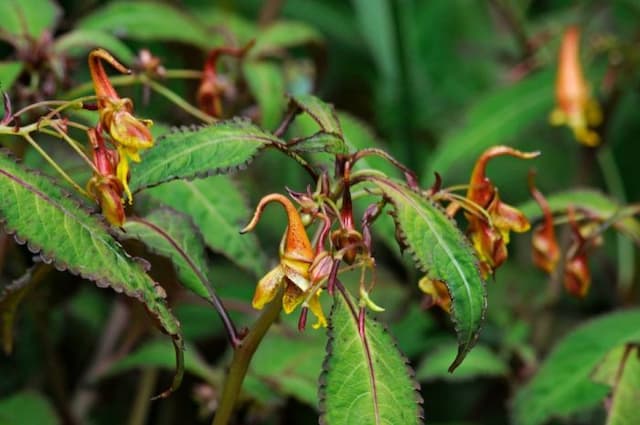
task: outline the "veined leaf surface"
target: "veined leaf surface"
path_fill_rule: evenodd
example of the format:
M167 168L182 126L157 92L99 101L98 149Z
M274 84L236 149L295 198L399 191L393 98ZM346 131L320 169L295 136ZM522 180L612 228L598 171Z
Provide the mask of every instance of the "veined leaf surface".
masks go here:
M205 177L209 175L224 173L246 166L261 149L268 145L282 142L275 136L258 128L247 121L234 120L220 123L194 130L177 131L166 135L158 139L155 146L142 155L142 162L134 165L132 169L132 179L130 185L131 191L138 191L147 187L154 186L170 180L185 178Z
M138 299L156 319L164 331L172 337L176 351L178 367L172 389L178 386L182 377L182 338L179 324L166 305L164 290L147 275L142 264L128 255L107 231L100 218L89 214L83 209L48 178L26 170L4 152L0 153L0 218L8 231L13 233L18 242L27 242L30 251L40 254L44 261L53 262L58 269L66 269L96 283L99 287L110 287L116 291Z
M358 307L347 292L336 294L329 322L329 338L323 372L321 376L320 401L321 416L320 423L326 425L419 424L423 423L422 400L417 389L418 385L413 379L406 359L398 350L393 339L383 326L370 317L365 320L363 336L359 330Z
M204 243L201 236L188 216L167 208L163 208L154 211L145 217L129 217L125 223L123 237L128 239L133 238L140 240L150 249L158 254L168 257L175 266L180 280L185 287L206 300L211 300L211 295L207 280L205 276L206 264L204 253Z
M306 113L319 125L321 130L327 133L332 133L342 137L342 131L339 120L332 105L324 102L315 96L306 94L291 96L291 102Z
M485 285L479 271L476 257L468 241L452 220L425 197L402 183L385 178L375 177L369 180L382 190L383 194L394 206L394 219L402 237L419 268L426 273L431 279L444 281L452 299L452 318L455 324L458 340L458 353L450 368L451 372L460 364L477 339L487 306Z
M224 255L238 265L252 272L258 276L266 270L266 259L259 246L257 238L254 234L240 235L238 231L249 218L251 213L237 187L229 177L220 175L192 181L180 180L170 182L151 189L146 192L153 198L168 206L189 216L200 230L206 243L211 249Z

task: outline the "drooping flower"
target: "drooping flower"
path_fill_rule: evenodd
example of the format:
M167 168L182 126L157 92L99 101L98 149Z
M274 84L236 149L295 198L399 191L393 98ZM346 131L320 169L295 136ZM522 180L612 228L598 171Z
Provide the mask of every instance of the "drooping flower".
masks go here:
M218 74L217 69L218 60L224 55L239 58L243 57L254 44L253 40L243 47L237 48L225 46L212 49L209 53L205 62L201 79L197 94L197 99L199 107L202 111L213 117L220 117L223 113L223 98L228 98L235 95L235 87L226 79L222 76Z
M486 211L486 215L468 212L465 215L469 224L467 231L480 260L480 266L483 277L487 277L506 260L508 254L506 246L509 242L511 231L520 233L529 230L530 224L522 212L501 201L498 190L486 175L486 167L489 160L497 156L507 155L522 159L530 159L538 156L537 152L530 153L522 152L506 146L496 146L485 151L478 160L472 172L467 198L472 204Z
M560 251L555 232L552 213L549 204L541 192L535 187L534 180L534 175L532 172L529 177L529 188L532 196L539 206L543 214L543 219L542 223L536 226L532 233L532 254L534 264L539 268L550 274L554 271L560 258Z
M128 186L129 160L140 162L140 151L153 146L153 138L149 129L152 124L151 120L141 120L133 116L133 102L127 98L120 98L110 82L102 64L103 59L120 72L127 74L131 72L116 60L113 56L106 51L98 48L91 51L89 55L89 68L95 90L100 118L99 128L107 132L118 152L120 159L117 169L117 176L123 186L130 203L132 202L132 195Z
M579 46L580 38L579 28L573 26L566 29L559 52L558 63L558 68L555 88L557 105L550 115L550 121L552 125L566 125L571 128L576 139L581 143L588 146L597 146L600 142L599 136L592 128L599 125L602 120L602 113L599 105L591 95L590 89L585 79L580 61L580 50Z
M574 296L581 298L587 294L591 284L591 276L588 262L586 241L576 221L574 209L571 206L568 210L568 216L570 227L572 232L573 242L569 249L564 268L564 285L567 292Z
M307 299L309 299L307 307L317 316L317 322L314 327L326 326L327 322L319 302L319 288L314 284L328 274L327 262L322 260L314 251L308 237L300 215L291 201L283 195L274 193L266 196L261 199L251 220L240 233L246 233L255 227L266 205L272 202L277 202L284 207L288 220L288 225L280 245L280 263L270 271L258 282L252 303L254 308L261 309L275 298L282 288L283 294L283 309L288 314Z
M87 184L87 190L94 198L101 208L104 216L109 223L119 227L123 226L125 219L125 215L121 196L124 189L120 181L116 175L116 171L118 160L118 153L110 149L106 148L103 138L95 129L92 128L87 131L93 150L93 162L96 169L97 170Z

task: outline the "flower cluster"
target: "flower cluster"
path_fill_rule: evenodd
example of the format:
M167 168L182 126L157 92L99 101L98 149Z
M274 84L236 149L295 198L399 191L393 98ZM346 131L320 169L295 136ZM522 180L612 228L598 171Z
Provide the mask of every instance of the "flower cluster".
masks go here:
M530 159L537 156L538 152L527 153L505 146L496 146L486 150L479 158L474 166L467 189L466 197L454 194L448 189L440 189L441 182L438 175L435 186L429 191L429 196L435 201L449 201L446 211L450 217L455 216L460 209L464 210L464 216L468 224L467 229L467 235L479 259L480 272L484 280L491 275L504 263L508 256L507 246L510 240L510 232L522 233L529 230L530 224L525 215L517 209L501 200L498 189L486 175L486 169L489 161L493 158L506 155L522 159ZM451 300L450 295L444 282L424 276L419 282L419 287L426 296L429 306L436 305L450 313Z
M99 113L99 122L96 128L89 130L89 137L94 150L94 162L97 170L89 183L89 191L100 205L106 218L112 224L120 226L124 223L124 214L122 206L124 193L129 203L132 203L132 195L128 185L129 177L129 161L140 162L140 151L153 147L153 138L149 129L151 121L138 119L133 114L133 104L131 99L120 97L113 87L104 69L102 61L106 61L117 70L126 74L131 72L104 49L94 49L89 55L89 68L97 100L97 106ZM107 135L114 149L106 149L102 135Z
M498 156L508 155L522 159L529 159L539 155L535 153L526 153L504 146L496 146L485 151L478 160L473 170L467 193L467 199L472 205L480 208L482 213L469 208L465 214L468 224L468 233L473 245L479 256L481 272L485 278L494 272L506 259L508 255L507 248L510 238L510 231L521 233L529 230L530 225L523 213L502 201L499 196L499 191L486 175L486 167L489 160Z
M271 194L262 198L256 209L253 218L241 232L242 234L254 229L266 205L271 202L277 202L284 207L288 220L288 225L280 245L279 253L280 263L263 277L258 283L252 302L254 308L261 309L282 291L284 311L289 314L299 305L304 302L304 307L308 307L317 318L317 323L312 326L316 328L328 325L319 301L320 290L318 282L326 277L330 270L330 262L325 250L314 250L308 237L301 217L297 209L289 199L280 194Z
M568 207L567 216L571 233L571 241L563 262L562 274L565 288L568 293L577 297L584 297L588 292L591 282L591 276L588 261L588 252L589 248L602 242L597 232L593 233L594 225L597 230L597 222L587 222L580 225L576 218L576 214L573 207ZM554 228L554 218L550 206L542 194L534 185L533 178L530 177L529 187L533 197L538 204L543 214L543 221L535 227L532 237L533 263L539 268L549 274L556 272L561 259L561 253Z

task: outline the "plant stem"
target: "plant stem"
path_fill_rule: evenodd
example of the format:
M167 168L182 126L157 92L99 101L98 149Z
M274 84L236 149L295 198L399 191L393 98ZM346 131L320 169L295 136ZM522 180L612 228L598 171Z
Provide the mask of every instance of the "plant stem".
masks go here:
M143 371L137 387L135 398L129 419L128 425L143 425L146 423L146 419L149 409L151 400L158 375L158 370L155 368L146 368Z
M62 177L80 193L90 199L90 195L80 186L58 165L35 141L28 133L22 135L23 138L28 141L37 152L44 157L44 158Z
M60 128L55 124L50 125L55 129L55 132L49 134L62 138L92 169L95 173L99 174L98 170L92 161L90 160L82 149L78 142L77 142L70 137ZM48 133L44 128L42 132Z
M219 406L211 425L225 425L229 423L235 404L241 390L242 384L252 357L267 331L278 317L282 308L282 295L280 290L272 302L267 306L266 310L262 313L240 345L234 352L232 360L224 384Z
M217 120L194 107L177 94L165 86L153 80L149 79L145 76L141 76L139 80L141 83L146 84L153 90L182 109L186 112L206 123L215 123Z

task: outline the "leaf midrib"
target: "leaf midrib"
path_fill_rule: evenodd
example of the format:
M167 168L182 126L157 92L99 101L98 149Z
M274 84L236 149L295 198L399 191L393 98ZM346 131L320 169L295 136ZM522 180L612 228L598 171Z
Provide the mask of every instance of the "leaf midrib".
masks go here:
M172 162L189 155L194 151L202 149L212 145L219 144L234 139L246 138L244 140L252 141L259 140L261 146L258 146L258 148L269 143L275 143L272 139L262 136L248 135L243 135L212 136L213 138L193 145L186 149L182 150L177 154L162 161L158 161L152 166L148 168L142 176L146 176L153 175L158 168L164 167ZM215 166L211 169L216 170L221 168ZM194 133L192 137L198 137L200 136ZM141 187L136 190L144 189Z

